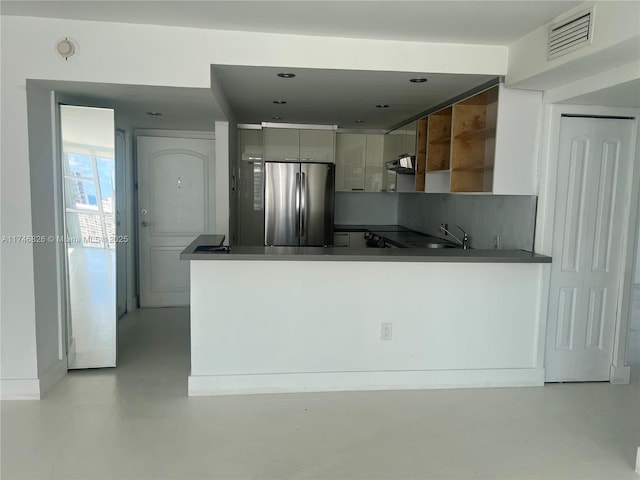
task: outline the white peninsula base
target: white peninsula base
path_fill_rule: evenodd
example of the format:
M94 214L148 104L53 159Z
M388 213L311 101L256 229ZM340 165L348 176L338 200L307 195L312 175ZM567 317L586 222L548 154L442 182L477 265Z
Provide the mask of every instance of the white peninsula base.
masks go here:
M538 263L492 263L402 262L191 260L191 373L188 386L188 395L213 395L282 392L518 386L544 385L543 357L546 305L541 305L541 291L547 287L549 265ZM392 323L391 340L382 340L382 323Z

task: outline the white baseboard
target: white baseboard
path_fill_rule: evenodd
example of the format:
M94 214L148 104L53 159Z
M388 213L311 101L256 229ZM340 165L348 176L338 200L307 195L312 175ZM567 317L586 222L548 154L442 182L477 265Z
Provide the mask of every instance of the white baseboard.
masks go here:
M630 384L631 366L625 366L617 367L619 366L612 365L610 369L610 383L615 384Z
M36 378L31 378L27 379L0 379L0 399L5 400L36 400L40 399L40 381Z
M39 381L40 387L40 398L67 375L68 367L67 357L57 362L42 374L41 373Z
M544 386L544 369L525 369L463 370L342 372L224 375L190 375L188 383L188 395L193 396L309 392L424 389L449 388L474 388L540 386Z
M37 378L17 379L0 379L0 399L5 400L38 400L67 374L67 362L66 358L57 362Z

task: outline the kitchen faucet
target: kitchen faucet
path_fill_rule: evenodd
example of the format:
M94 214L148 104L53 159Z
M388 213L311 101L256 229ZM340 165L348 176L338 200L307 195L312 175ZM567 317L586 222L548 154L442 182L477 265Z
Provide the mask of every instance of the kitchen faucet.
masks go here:
M444 233L450 235L459 243L461 247L465 250L469 248L469 236L462 227L458 225L453 225L462 231L463 236L461 240L455 235L448 230L443 223L437 228Z

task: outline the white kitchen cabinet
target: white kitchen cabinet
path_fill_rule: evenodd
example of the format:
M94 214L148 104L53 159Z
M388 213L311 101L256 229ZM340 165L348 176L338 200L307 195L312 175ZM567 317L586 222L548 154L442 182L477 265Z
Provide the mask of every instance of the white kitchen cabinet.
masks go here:
M493 180L492 193L506 195L537 195L536 167L538 154L537 142L542 106L542 92L537 91L505 88L501 83L498 103Z
M325 129L268 128L264 128L264 152L266 161L279 161L283 162L292 161L312 162L333 163L335 158L335 130Z
M362 248L366 248L366 242L364 238L364 231L356 231L354 232L334 232L334 247L343 247L359 249Z
M357 248L355 249L367 248L366 241L364 238L364 232L360 231L355 232L349 232L349 244L350 248Z
M336 191L365 191L365 159L367 148L367 135L361 134L338 134L336 137Z
M366 136L365 172L364 192L379 192L386 191L387 187L385 184L385 176L384 139L384 135L371 134Z
M385 135L385 149L384 158L385 162L396 159L402 156L416 156L417 120L410 123L392 131ZM386 191L409 192L415 191L415 175L407 174L399 174L385 169L384 182Z
M387 172L385 165L385 157L384 148L385 136L381 134L337 134L336 139L336 191L354 191L375 192L392 191L395 186L395 178L393 172Z
M334 232L333 239L333 247L344 247L348 248L350 245L350 237L349 232Z
M304 162L312 162L333 163L335 158L335 130L299 130L300 152L300 160Z
M270 161L298 161L300 157L300 137L298 129L278 128L263 128L264 136L264 150L265 160Z
M383 162L383 184L382 191L392 192L396 191L396 178L397 174L394 172L386 169L386 165L384 163L391 160L396 159L402 154L403 142L403 134L397 130L389 133L384 136Z
M402 132L401 135L401 142L399 155L401 154L416 155L416 145L417 125L417 121L414 121L398 129Z

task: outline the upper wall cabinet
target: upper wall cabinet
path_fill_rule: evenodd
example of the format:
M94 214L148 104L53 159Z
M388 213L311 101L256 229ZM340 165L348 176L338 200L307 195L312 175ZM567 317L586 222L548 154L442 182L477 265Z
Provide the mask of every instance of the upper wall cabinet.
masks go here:
M300 160L304 162L312 162L333 163L335 160L335 130L300 130Z
M493 186L496 132L499 87L497 86L460 102L454 105L453 124L452 128L451 183L451 192L492 192Z
M266 161L290 161L333 163L335 158L335 131L330 129L307 129L285 128L264 128L264 152Z
M366 135L362 134L336 134L336 191L364 191L365 183L365 175Z
M366 134L366 141L365 170L365 192L375 192L390 191L389 179L384 176L386 172L384 154L384 135L380 134Z
M385 161L394 160L401 156L414 156L419 157L418 152L419 146L417 143L417 131L418 121L414 121L385 134ZM393 179L394 185L389 185L389 191L408 192L412 192L416 190L416 185L417 175L398 174L387 170L385 176L389 179ZM423 191L423 186L418 190Z
M299 130L295 129L277 128L263 128L264 142L264 150L265 160L270 161L299 161L300 155L300 139Z
M509 89L500 84L498 107L495 146L494 173L493 178L493 193L497 194L528 195L537 195L537 177L538 141L542 107L542 92L529 90Z
M532 195L536 193L535 176L536 154L536 142L542 97L541 92L509 89L500 84L454 104L430 115L419 126L427 131L426 146L426 167L424 192L479 192L499 194ZM421 186L417 180L416 187Z
M384 134L336 134L336 191L357 191L376 192L387 191L389 179L385 176L384 161Z

